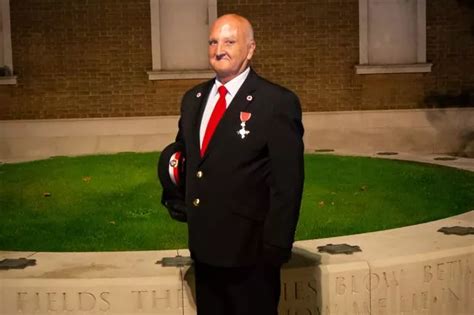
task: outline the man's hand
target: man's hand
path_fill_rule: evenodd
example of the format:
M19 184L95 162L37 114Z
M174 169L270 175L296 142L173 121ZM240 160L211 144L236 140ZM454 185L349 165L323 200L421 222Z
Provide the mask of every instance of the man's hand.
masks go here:
M185 222L187 221L186 208L185 204L183 200L165 200L163 203L166 208L167 208L170 215L173 219L181 222Z

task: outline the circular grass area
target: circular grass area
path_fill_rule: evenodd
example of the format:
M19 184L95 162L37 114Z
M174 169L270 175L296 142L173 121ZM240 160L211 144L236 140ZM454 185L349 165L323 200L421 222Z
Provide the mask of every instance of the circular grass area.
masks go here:
M45 251L97 251L120 250L149 250L183 248L187 247L187 232L186 225L170 219L166 210L160 205L161 188L156 178L156 163L159 153L121 153L123 154L76 157L59 157L40 161L0 165L0 250ZM474 209L474 173L445 167L416 163L372 158L325 155L305 155L305 185L300 218L296 235L297 240L319 238L368 232L422 223L455 215Z

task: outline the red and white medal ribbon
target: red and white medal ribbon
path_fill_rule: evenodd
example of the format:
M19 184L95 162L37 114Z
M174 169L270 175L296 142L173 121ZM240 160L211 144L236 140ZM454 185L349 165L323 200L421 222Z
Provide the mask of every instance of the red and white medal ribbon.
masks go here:
M243 139L251 132L245 129L246 123L251 117L251 113L247 112L240 112L240 116L241 124L240 124L242 128L236 132L238 133L237 134L241 136L242 140Z
M172 181L175 185L179 185L180 180L179 175L179 171L180 163L179 163L181 155L181 152L176 152L170 157L169 167L168 172L169 170L169 175Z

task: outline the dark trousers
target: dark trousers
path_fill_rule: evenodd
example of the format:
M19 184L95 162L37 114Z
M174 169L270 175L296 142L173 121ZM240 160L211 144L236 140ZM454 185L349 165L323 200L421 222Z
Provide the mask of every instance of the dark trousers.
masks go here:
M196 290L197 315L277 315L280 292L280 268L264 264L248 267L227 268L210 266L202 263L195 262Z

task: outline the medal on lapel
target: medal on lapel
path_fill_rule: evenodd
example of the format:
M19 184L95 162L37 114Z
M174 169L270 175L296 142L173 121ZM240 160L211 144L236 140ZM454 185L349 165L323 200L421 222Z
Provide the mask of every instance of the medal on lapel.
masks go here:
M242 140L243 139L251 132L245 129L246 123L251 117L251 113L247 112L240 112L240 116L241 124L240 124L242 128L236 132L238 133L237 134L241 136Z

